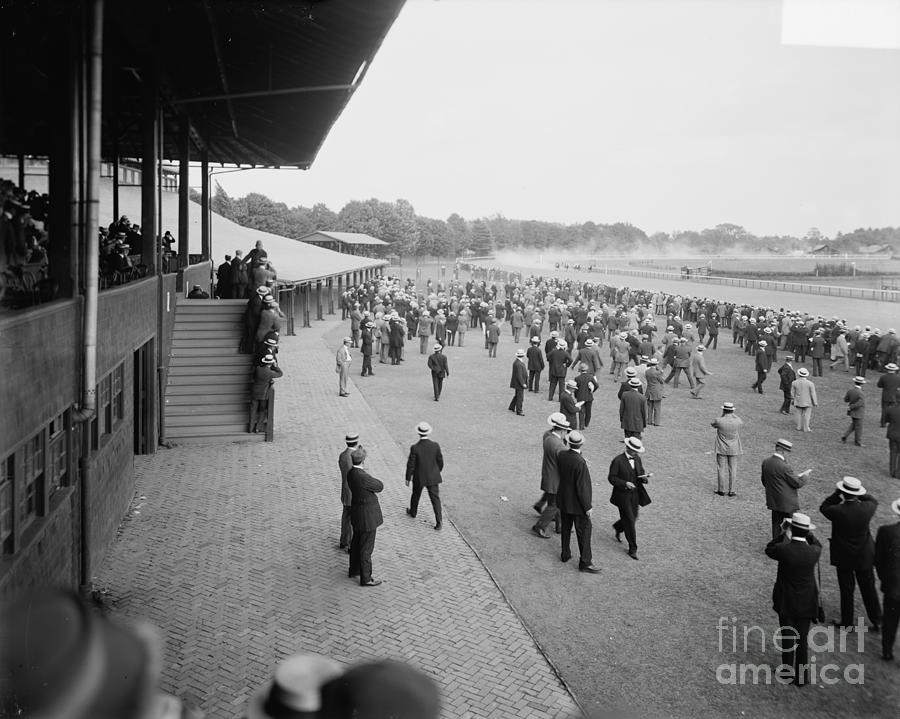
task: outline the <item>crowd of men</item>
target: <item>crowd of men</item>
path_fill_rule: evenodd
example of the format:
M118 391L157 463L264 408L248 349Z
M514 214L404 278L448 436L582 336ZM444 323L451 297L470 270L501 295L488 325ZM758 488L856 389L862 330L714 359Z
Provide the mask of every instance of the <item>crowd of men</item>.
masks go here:
M848 325L846 321L798 312L548 277L525 277L509 272L503 284L452 279L418 289L412 281L384 276L347 290L341 299L342 317L351 321L344 351L359 347L364 355L397 365L404 360L406 342L416 342L432 373L434 399L439 402L443 378L450 375L444 349L464 343L467 332L475 332L489 359L496 358L500 337L507 332L517 346L510 376L510 412L524 416L524 393L540 394L541 376L547 370L548 400L560 402L544 435L540 500L533 506L539 517L531 531L543 539L551 538L550 527L561 536L560 559L565 562L571 558L571 530L575 528L582 572L599 573L591 555L592 481L582 450L592 418L592 402L606 368L608 380L618 384L619 416L625 450L611 461L607 478L620 519L612 526L617 540L627 539L627 556L638 559L636 525L639 508L651 503L646 487L652 474L644 471L642 434L647 426L662 426L662 405L667 385L678 388L682 378L690 385L690 398L701 399L704 386L712 375L705 353L717 351L720 333L730 331L733 345L747 353L754 391L764 395L767 379L782 352L778 386L784 397L780 412L797 414L797 431L810 432L811 412L819 403L813 378L822 376L825 364L852 374L852 384L844 397L850 424L841 439L861 446L866 372L879 371L882 427L888 427L891 476L900 476L900 384L897 331ZM855 477L846 476L821 511L833 521L832 563L837 567L842 609L838 629L851 626L854 585L859 582L873 631L882 631L884 660L891 660L900 611L900 524L881 528L875 541L868 526L876 505ZM818 617L818 588L812 604L807 593L819 555L808 516L801 513L796 490L803 486L810 472L795 474L784 458L793 443L779 438L774 455L762 463L762 480L772 518L773 537L766 554L780 562L773 601L782 628L793 627L800 637ZM725 402L712 425L716 432L717 495L736 497L741 426L733 402ZM786 646L784 658L798 687L806 683L805 641ZM833 548L845 540L853 547L851 563ZM875 568L882 580L883 602L874 591ZM799 544L810 548L800 553L817 561L797 560ZM900 499L891 508L900 515Z

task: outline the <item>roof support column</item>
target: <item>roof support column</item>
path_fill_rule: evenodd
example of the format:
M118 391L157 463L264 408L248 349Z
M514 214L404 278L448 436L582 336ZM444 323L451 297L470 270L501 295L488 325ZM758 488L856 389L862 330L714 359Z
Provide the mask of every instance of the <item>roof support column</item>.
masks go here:
M141 246L142 262L148 266L148 273L161 273L163 270L160 251L161 243L156 239L159 233L157 223L158 210L157 205L157 168L159 157L159 141L157 101L158 95L156 63L150 58L142 71L142 110L141 125L142 147L141 170L141 217L142 241Z
M178 212L178 246L179 268L183 270L189 266L189 232L190 228L189 209L189 169L191 142L190 138L188 118L183 118L179 125L178 143L179 165Z
M324 320L323 311L323 302L322 298L323 284L321 279L316 281L316 310L317 320Z
M201 251L203 260L207 261L212 258L211 235L210 194L210 181L208 151L206 148L201 151L201 171L202 175L201 194Z

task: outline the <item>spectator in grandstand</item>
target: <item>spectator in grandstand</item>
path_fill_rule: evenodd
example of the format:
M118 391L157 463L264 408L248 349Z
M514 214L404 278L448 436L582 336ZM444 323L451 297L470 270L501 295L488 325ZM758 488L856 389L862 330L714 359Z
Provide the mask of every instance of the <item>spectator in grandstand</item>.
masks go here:
M258 365L254 369L251 384L251 398L249 431L253 433L263 432L267 425L269 391L275 379L283 376L283 372L277 365L274 355L269 354L262 357Z

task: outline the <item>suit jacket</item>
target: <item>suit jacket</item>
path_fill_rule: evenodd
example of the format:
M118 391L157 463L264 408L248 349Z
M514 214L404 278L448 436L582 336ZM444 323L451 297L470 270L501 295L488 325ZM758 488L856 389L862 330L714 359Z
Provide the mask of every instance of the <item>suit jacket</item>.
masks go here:
M541 491L551 494L557 494L559 482L559 472L557 460L559 453L565 451L567 446L564 440L557 435L549 428L544 434L542 442L543 448L543 453L541 473Z
M808 475L798 476L783 458L773 454L762 462L762 473L761 480L766 492L767 509L790 514L799 510L799 503L797 489L805 485Z
M352 466L351 452L354 448L348 447L339 454L338 464L341 475L341 502L343 506L351 506L351 501L352 495L348 483L348 474Z
M254 367L251 384L251 398L257 400L266 400L269 387L273 382L275 378L279 378L283 376L283 371L278 367L274 365L263 365Z
M900 521L892 525L886 525L879 528L875 542L875 553L874 564L881 582L882 589L884 596L900 601Z
M355 531L373 531L384 522L377 494L383 490L383 483L370 475L362 467L351 467L348 473L348 484L352 494L351 505L351 525Z
M567 369L571 361L567 351L559 348L551 351L548 356L549 374L550 377L565 377Z
M849 389L845 395L844 400L848 405L848 415L852 418L864 418L865 400L863 395L859 388L855 386Z
M617 506L631 506L635 508L639 506L645 506L650 503L650 498L644 486L647 482L647 478L638 478L644 471L640 456L635 456L633 470L627 456L624 452L613 458L610 464L608 480L612 486L612 491L610 499L610 503ZM635 485L635 489L626 488L626 482L631 482Z
M532 345L526 352L527 362L529 371L534 371L539 372L543 370L545 366L544 358L540 349L537 345Z
M443 459L440 447L437 443L426 438L411 446L406 469L406 480L416 482L422 486L433 486L442 483L441 472L443 468Z
M804 541L790 539L783 533L768 543L765 552L770 558L778 561L778 570L773 592L773 608L779 616L800 617L814 620L818 613L818 590L815 578L815 568L821 553L821 543L810 533Z
M735 456L743 454L742 445L739 434L740 429L743 425L743 421L733 413L726 413L714 420L711 424L717 431L714 452L718 455Z
M448 359L441 352L435 351L428 357L427 364L432 373L441 377L448 377L449 375Z
M574 395L570 390L565 390L559 393L560 405L560 412L564 414L572 427L576 427L576 418L578 411Z
M705 363L703 352L695 352L691 357L691 373L696 377L703 377L709 373Z
M791 395L794 405L799 408L805 408L817 406L818 404L815 386L809 379L800 377L791 384Z
M556 500L560 512L569 514L584 515L592 508L592 482L587 464L581 453L572 449L558 453L557 460L559 475L559 482Z
M336 351L336 365L338 369L343 365L349 365L352 360L349 350L343 343Z
M881 400L883 404L894 402L900 400L900 396L898 396L898 389L900 389L900 373L889 373L881 376L875 386L882 389L882 395Z
M788 363L779 368L778 372L780 376L780 388L784 391L790 392L792 384L797 378L795 370Z
M756 353L755 368L757 372L768 372L771 366L771 360L763 348Z
M623 430L635 432L642 432L646 426L646 404L642 395L635 388L622 393L620 401L620 423Z
M523 389L527 386L528 378L527 369L525 363L521 361L518 358L513 361L511 377L509 387L515 389Z
M887 408L885 415L885 420L887 424L887 428L886 437L890 440L897 442L900 442L900 405L896 404Z
M575 394L576 401L583 401L586 403L593 402L594 398L593 394L599 386L597 379L589 371L580 374L575 377L575 381L578 385Z
M863 495L856 501L842 503L838 491L827 497L820 507L820 512L832 522L832 534L830 548L830 562L832 566L843 568L868 569L872 567L874 561L875 547L869 526L877 508L877 501L869 495Z
M664 380L661 371L655 366L650 366L646 371L645 376L647 384L646 396L646 400L661 401L664 388Z

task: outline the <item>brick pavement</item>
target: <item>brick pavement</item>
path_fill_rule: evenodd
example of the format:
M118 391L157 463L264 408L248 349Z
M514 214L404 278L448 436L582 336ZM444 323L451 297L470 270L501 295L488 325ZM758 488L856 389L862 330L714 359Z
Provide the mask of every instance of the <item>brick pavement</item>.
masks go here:
M149 619L162 629L166 638L162 687L213 717L241 717L251 692L269 679L276 662L296 651L318 651L347 663L387 657L405 660L434 677L441 687L445 717L568 717L580 714L575 701L448 515L443 532L434 532L430 505L425 496L416 521L404 515L409 493L404 483L405 448L398 447L360 393L352 385L350 398L338 399L333 356L320 337L338 325L333 319L282 341L280 360L286 376L277 382L276 443L190 444L136 459L137 495L117 539L94 579L115 614ZM375 577L386 580L379 588L363 588L347 577L347 555L337 549L340 513L337 455L343 448L345 431L356 428L369 452L368 469L386 484L380 498L386 522L378 531L373 561Z

